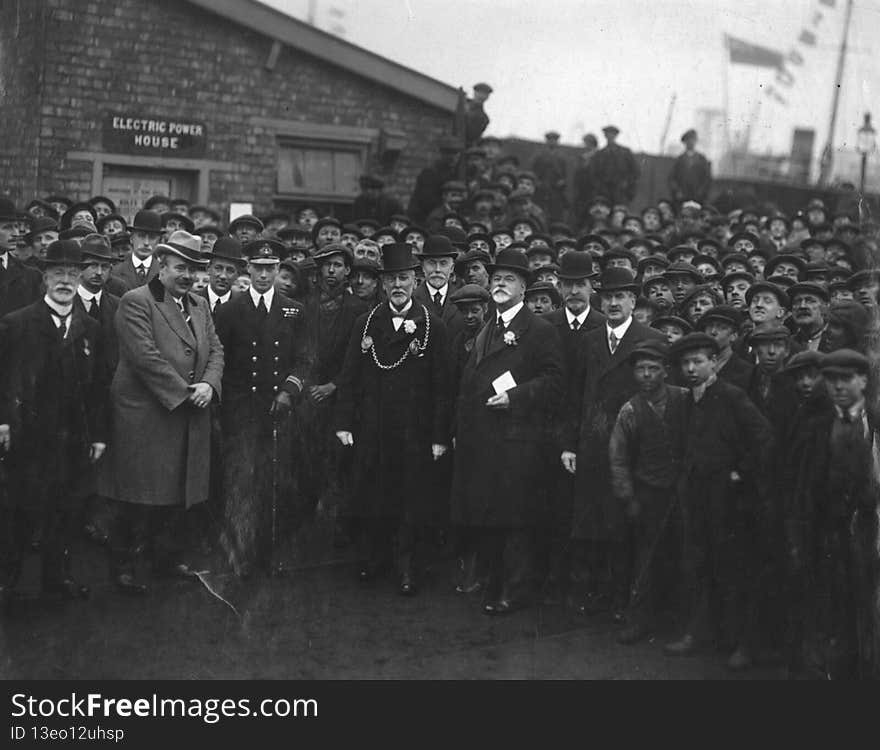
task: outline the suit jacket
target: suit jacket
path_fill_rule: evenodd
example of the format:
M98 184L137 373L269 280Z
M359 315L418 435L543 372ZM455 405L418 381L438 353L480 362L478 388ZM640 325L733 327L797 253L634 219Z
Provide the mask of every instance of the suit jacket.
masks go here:
M122 261L113 266L111 273L111 278L119 280L126 286L127 290L135 289L153 280L158 274L158 264L157 259L154 254L148 273L145 280L141 280L134 267L131 252L123 261Z
M7 253L8 265L5 271L0 269L0 317L37 301L43 296L42 287L42 276L39 271L22 263L10 253Z
M718 377L744 390L748 389L750 384L755 367L747 361L734 350L731 357L723 367L717 373Z
M206 300L192 293L182 296L191 318L189 326L173 298L158 279L125 294L120 302L116 317L120 359L111 387L113 433L109 450L113 468L112 481L102 488L102 494L122 501L150 505L192 505L207 500L210 465L210 410L197 408L188 402L191 386L202 381L212 386L216 399L220 398L224 356Z
M439 317L445 324L450 344L464 329L464 319L457 307L450 299L451 294L455 291L454 286L450 283L446 297L442 306L437 306L433 300L433 291L426 282L417 287L413 295L414 304L424 304L428 310Z
M210 302L208 292L208 287L203 288L193 293L208 301L209 311L210 309ZM241 293L235 290L230 290L230 298L224 303L220 304L220 308L231 302ZM215 322L216 323L219 308L216 306L211 312Z
M100 325L104 339L105 354L111 373L115 371L118 361L118 343L116 333L115 318L121 298L108 292L105 287L101 295L101 301L97 318L95 318ZM85 314L90 315L86 311L81 297L77 293L73 304Z
M107 441L106 394L111 374L105 358L100 325L78 308L74 307L65 341L59 341L59 333L48 307L42 299L4 317L0 323L0 424L10 424L11 446L8 461L11 481L18 482L13 489L13 499L36 504L50 482L59 482L65 486L65 499L71 500L72 483L80 479L89 468L88 455L90 443Z
M558 331L562 348L567 378L573 371L578 350L581 348L588 332L605 324L605 317L600 311L591 305L589 313L583 324L577 331L573 331L568 322L565 309L561 308L545 315L544 319L554 325Z
M561 348L555 327L523 306L509 324L503 336L495 332L495 320L486 324L476 338L462 375L456 409L456 436L452 496L452 521L459 524L481 527L529 527L537 523L542 512L546 441L543 426L563 389L563 369ZM486 407L486 400L494 395L493 381L509 371L516 384L508 393L510 404L506 410Z
M608 347L606 324L587 332L569 383L565 406L570 415L563 430L561 449L577 453L576 491L573 506L573 535L577 538L600 540L617 539L624 530L623 510L613 494L611 486L609 447L611 433L621 407L639 391L628 358L637 345L646 340L665 342L665 335L633 320L612 355Z

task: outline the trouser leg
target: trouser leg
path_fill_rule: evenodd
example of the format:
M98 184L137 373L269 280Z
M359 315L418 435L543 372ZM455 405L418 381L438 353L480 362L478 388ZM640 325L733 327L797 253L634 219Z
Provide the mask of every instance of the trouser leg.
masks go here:
M508 599L529 599L533 593L534 530L529 528L506 529L502 535L503 552L502 550L503 580L501 598Z

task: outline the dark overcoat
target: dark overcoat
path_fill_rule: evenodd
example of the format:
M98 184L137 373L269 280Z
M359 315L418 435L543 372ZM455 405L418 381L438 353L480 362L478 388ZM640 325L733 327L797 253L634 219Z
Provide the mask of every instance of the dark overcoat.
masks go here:
M5 271L0 268L0 317L13 311L34 303L42 297L42 273L22 263L10 253L7 253L8 265Z
M443 498L430 481L433 469L432 444L450 445L451 391L445 325L415 301L405 317L416 325L413 333L406 333L406 322L395 332L389 304L377 305L368 326L371 313L364 314L355 322L338 386L335 430L352 432L354 438L352 516L404 520L416 523L435 522L444 515ZM383 366L390 366L405 357L399 366L388 369L378 367L372 351L364 347L365 332L375 345L375 357ZM430 328L426 349L414 355L409 348L416 342L423 343L428 324Z
M535 525L541 517L544 494L539 490L544 479L545 435L543 428L548 412L559 399L563 389L563 366L558 336L553 326L523 306L509 324L506 333L515 337L515 344L505 343L503 336L491 336L496 321L488 322L478 335L463 371L456 408L456 444L451 503L452 521L457 524L476 527L521 528ZM508 392L510 405L506 410L486 407L486 401L495 394L492 382L509 371L517 385Z
M188 403L189 386L202 381L210 384L219 400L224 359L223 353L206 300L193 293L183 295L191 317L192 328L188 325L174 300L157 278L125 294L120 301L116 322L120 359L111 385L112 435L107 457L112 463L112 470L99 477L99 492L112 499L146 505L195 505L208 499L209 489L211 429L209 408L199 409Z
M12 488L10 494L13 501L40 504L44 492L52 482L67 486L63 499L71 501L76 498L69 491L89 468L89 444L108 441L106 397L110 374L99 324L74 306L66 339L63 345L49 309L43 299L3 317L0 324L0 424L10 424L11 446L7 461Z
M450 283L447 294L442 306L437 306L432 298L433 291L426 281L416 289L413 295L414 303L423 305L433 314L440 318L444 323L447 334L447 339L450 344L465 327L464 319L456 304L450 300L451 295L455 290L454 285Z
M577 465L572 520L572 537L602 541L620 540L625 528L624 510L613 494L611 486L609 450L610 437L620 409L639 390L628 357L638 344L647 340L666 342L664 335L633 320L612 356L608 348L606 325L592 329L585 337L569 383L565 406L568 410L569 419L563 435L562 448L577 453Z

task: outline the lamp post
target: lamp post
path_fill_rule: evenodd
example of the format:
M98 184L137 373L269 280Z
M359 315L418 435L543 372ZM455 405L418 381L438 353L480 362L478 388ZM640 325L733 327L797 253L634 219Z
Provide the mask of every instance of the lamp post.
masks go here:
M860 188L861 194L865 194L867 161L868 154L873 152L876 146L876 132L871 123L871 113L865 113L863 125L858 129L857 149L861 155L861 165Z

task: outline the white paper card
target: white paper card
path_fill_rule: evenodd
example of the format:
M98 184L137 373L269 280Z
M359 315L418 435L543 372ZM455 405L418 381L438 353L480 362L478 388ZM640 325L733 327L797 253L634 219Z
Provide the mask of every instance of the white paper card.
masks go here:
M516 387L517 384L509 370L508 370L492 382L492 385L497 396L508 391Z

